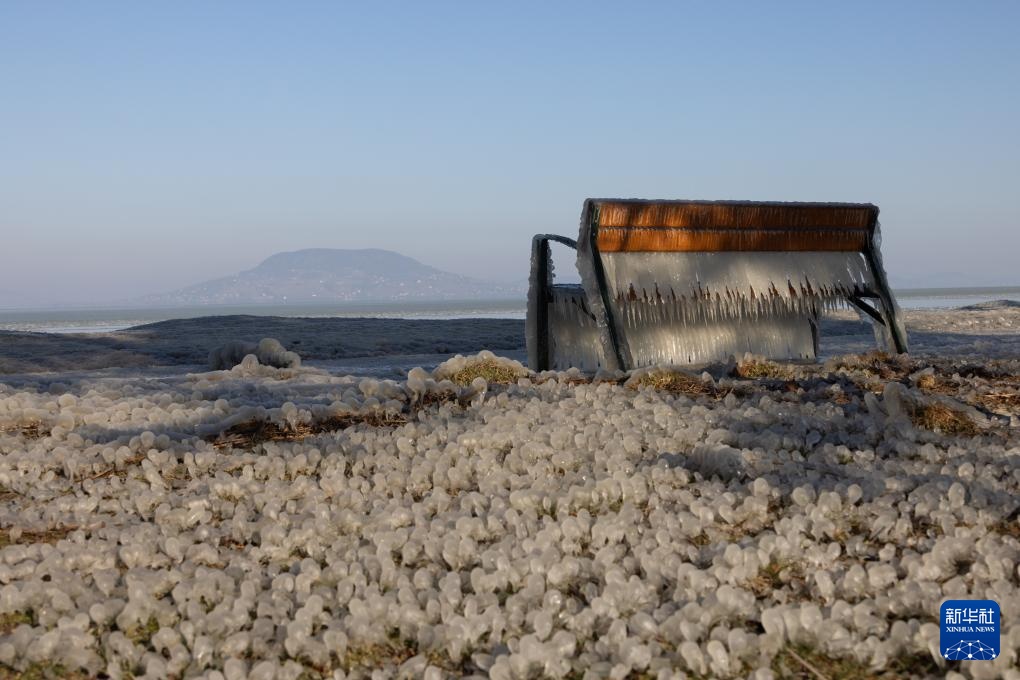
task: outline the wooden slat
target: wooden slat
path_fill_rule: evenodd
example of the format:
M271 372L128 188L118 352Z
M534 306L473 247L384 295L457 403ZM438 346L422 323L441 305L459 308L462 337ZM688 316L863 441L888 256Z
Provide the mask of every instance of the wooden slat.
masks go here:
M665 227L703 229L780 229L784 230L845 229L872 229L879 209L869 204L774 203L670 201L605 200L597 199L593 201L598 208L598 223L600 227Z
M861 252L866 248L870 237L870 231L866 229L836 229L812 230L808 228L755 230L720 229L653 228L604 227L599 229L597 236L598 249L602 252L711 252L734 251L846 251Z

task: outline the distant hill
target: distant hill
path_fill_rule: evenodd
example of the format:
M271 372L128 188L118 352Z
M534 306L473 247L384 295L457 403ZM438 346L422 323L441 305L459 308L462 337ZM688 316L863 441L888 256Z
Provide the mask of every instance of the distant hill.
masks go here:
M307 249L272 255L254 268L237 274L204 282L167 293L145 296L139 302L149 305L217 305L275 303L317 303L366 301L503 299L522 298L526 293L526 285L500 284L469 278L437 269L395 252L378 249Z

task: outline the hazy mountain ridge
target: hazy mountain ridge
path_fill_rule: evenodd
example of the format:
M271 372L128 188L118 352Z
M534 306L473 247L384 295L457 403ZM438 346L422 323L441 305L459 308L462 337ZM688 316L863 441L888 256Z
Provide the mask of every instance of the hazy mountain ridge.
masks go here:
M396 252L379 249L306 249L272 255L254 268L237 274L204 282L166 293L142 297L139 302L151 305L199 305L376 301L502 299L524 297L527 286L488 282L443 271Z

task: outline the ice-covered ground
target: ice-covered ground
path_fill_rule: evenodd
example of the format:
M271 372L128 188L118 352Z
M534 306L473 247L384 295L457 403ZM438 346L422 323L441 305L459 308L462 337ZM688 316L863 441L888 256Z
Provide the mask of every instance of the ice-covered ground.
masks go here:
M126 369L19 375L0 379L0 670L113 676L263 678L475 675L481 677L856 677L963 676L1015 678L1020 635L1020 350L1017 309L907 315L915 354L908 358L851 355L808 366L758 362L710 367L707 375L655 372L627 376L535 375L509 360L459 359L394 380L344 376L319 365L277 370L247 362L229 371ZM994 598L1003 611L1002 657L993 662L943 662L938 653L938 606L945 598ZM830 324L831 349L865 342L846 320Z
M164 321L109 333L83 334L55 334L0 331L0 375L26 372L171 367L193 370L206 365L209 354L213 349L234 341L256 342L267 337L277 338L287 349L297 352L304 360L344 366L363 364L371 371L387 364L383 358L395 357L393 365L400 366L407 362L402 357L476 352L486 348L496 351L523 350L523 321L511 319L450 319L444 320L353 318L305 318L246 316L222 316Z

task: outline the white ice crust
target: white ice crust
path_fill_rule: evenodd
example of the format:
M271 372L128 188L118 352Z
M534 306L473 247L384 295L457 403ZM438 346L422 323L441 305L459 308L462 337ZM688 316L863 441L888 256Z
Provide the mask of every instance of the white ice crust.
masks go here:
M295 678L309 669L342 669L371 650L410 645L414 652L380 671L383 677L443 675L440 665L494 678L563 677L570 671L619 678L636 671L667 678L674 669L714 677L768 677L774 656L791 644L854 658L878 671L911 654L937 662L939 602L948 598L991 598L1006 612L1020 611L1020 541L1006 530L1020 497L1020 444L1015 426L975 438L942 437L911 426L903 405L926 397L912 384L845 401L840 386L820 381L794 393L741 392L726 377L703 376L728 396L693 398L618 384L620 375L603 372L604 381L577 385L579 373L528 374L518 363L483 355L456 358L435 372L415 369L402 381L336 376L312 368L278 369L247 361L232 369L164 379L80 378L61 384L51 378L0 386L0 523L11 541L0 549L0 615L30 612L29 621L0 636L0 663L20 670L43 660L92 674L228 678ZM259 418L285 428L352 414L405 414L406 424L389 427L359 425L294 441L217 449L209 440L233 426ZM1001 659L957 669L970 677L1016 677L1020 622L1004 616ZM523 376L513 385L454 385L448 377L477 361L495 361ZM63 529L63 539L25 543L22 535ZM453 397L421 411L411 407L446 391Z

